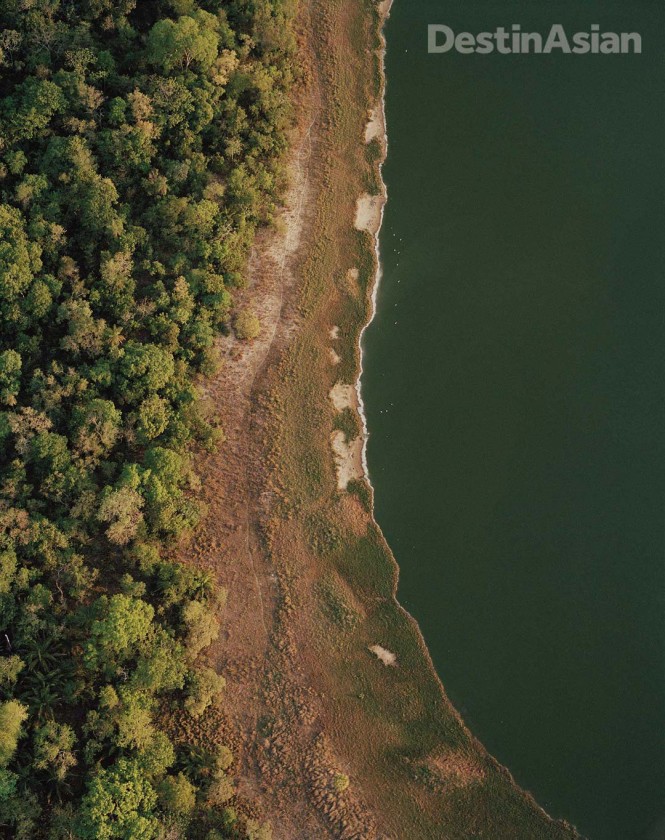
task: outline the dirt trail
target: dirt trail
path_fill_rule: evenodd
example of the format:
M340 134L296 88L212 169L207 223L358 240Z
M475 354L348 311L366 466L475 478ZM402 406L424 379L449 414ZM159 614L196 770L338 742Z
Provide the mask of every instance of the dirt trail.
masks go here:
M312 231L317 199L311 180L323 114L320 92L320 67L312 49L311 4L303 1L300 14L303 53L308 57L306 79L298 105L299 123L292 139L292 152L288 166L290 187L274 227L259 233L248 264L248 286L235 296L238 307L250 307L261 321L261 335L249 344L228 336L219 342L223 363L218 373L203 383L203 392L227 438L221 447L199 464L206 515L182 557L211 570L229 593L220 640L209 652L210 663L228 680L222 707L223 736L233 748L236 760L233 770L239 794L272 823L274 840L305 840L376 837L364 832L373 822L351 794L340 816L331 818L326 763L330 746L321 732L319 698L310 688L305 659L297 661L291 630L282 625L277 604L283 601L289 586L265 549L261 523L270 515L272 499L266 498L267 452L262 403L266 396L261 377L278 359L298 330L300 248ZM265 720L271 721L269 732L265 731Z
M183 558L211 570L229 593L220 640L209 653L210 663L228 679L222 718L237 759L233 771L240 795L255 805L258 798L262 817L271 819L275 838L311 840L328 835L307 803L285 810L265 784L258 762L260 720L266 710L262 695L268 664L268 651L275 629L275 607L278 591L277 575L261 544L259 494L263 488L265 448L256 406L261 394L260 377L272 358L277 357L297 329L297 266L299 248L310 227L313 204L309 168L316 144L321 111L317 70L315 61L298 103L299 123L293 133L288 167L289 187L274 227L259 232L249 260L247 287L235 295L237 306L253 309L262 324L259 338L247 343L230 336L219 341L222 364L218 373L202 383L203 396L225 434L224 445L199 463L206 514L191 543L182 552ZM303 38L307 39L309 4L303 3ZM309 53L309 44L304 40L301 48Z

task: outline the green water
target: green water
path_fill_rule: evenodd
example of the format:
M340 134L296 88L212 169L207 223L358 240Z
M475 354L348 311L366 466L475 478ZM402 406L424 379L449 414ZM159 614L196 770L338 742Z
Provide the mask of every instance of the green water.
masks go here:
M390 195L381 240L384 269L376 319L366 334L363 390L371 436L368 451L378 519L401 567L400 599L419 621L448 693L476 735L551 814L568 819L593 840L665 838L665 606L663 504L665 497L665 270L665 108L665 4L658 2L481 2L477 0L396 0L387 30L389 156L384 172ZM539 32L561 22L573 33L600 22L602 30L642 32L645 47L642 56L475 56L426 54L428 22L476 32L514 23Z

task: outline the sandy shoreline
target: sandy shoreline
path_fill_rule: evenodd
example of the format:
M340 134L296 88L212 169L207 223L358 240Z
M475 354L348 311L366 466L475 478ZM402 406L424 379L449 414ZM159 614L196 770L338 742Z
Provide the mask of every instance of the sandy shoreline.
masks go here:
M369 317L358 336L359 370L355 385L358 409L363 431L363 442L361 454L361 461L364 476L373 492L367 459L367 446L369 432L362 394L363 356L363 340L365 332L376 316L378 291L382 275L382 267L380 249L380 235L386 203L388 198L386 185L381 175L382 169L388 153L388 141L385 97L387 81L385 69L385 60L387 45L384 30L394 0L382 0L378 8L381 18L380 28L381 48L381 88L379 102L370 110L370 119L366 129L365 140L367 144L377 138L382 146L382 154L379 164L379 170L381 189L379 207L371 221L373 229L368 230L373 235L376 258L376 272L372 285L370 297L371 303ZM357 208L356 227L358 222L358 204Z
M385 196L380 194L373 196L365 192L357 201L356 210L355 225L356 229L366 231L375 236L379 233L381 226L383 208L385 204Z
M387 80L385 66L387 44L384 31L394 0L383 0L378 5L380 20L379 31L381 42L381 88L379 101L368 109L369 118L365 130L365 144L376 140L380 143L382 151L378 164L380 191L376 196L365 192L357 199L354 225L356 229L368 232L373 238L376 257L376 272L371 288L369 317L358 335L359 370L355 385L356 398L353 402L362 423L361 449L349 451L347 447L345 468L353 470L362 469L362 474L371 491L371 516L378 530L383 534L374 514L374 488L371 481L367 459L367 446L369 431L362 394L363 359L363 340L365 332L373 322L377 312L377 297L382 275L382 266L380 248L380 235L388 196L386 184L381 175L388 152L388 140L386 110L386 92ZM391 549L382 537L396 572L394 582L393 597L398 610L406 617L416 636L418 644L443 698L449 703L444 685L436 668L417 621L399 601L397 595L397 584L399 576L399 566ZM508 770L502 766L468 730L458 711L451 705L450 710L481 754L485 756L494 768L505 774L510 784L552 827L556 822L536 801L530 792L519 787ZM386 665L397 665L395 655L380 645L373 645L369 650ZM582 838L574 827L564 820L557 824L576 838ZM334 445L335 458L340 457Z
M362 341L364 333L376 315L376 300L381 274L381 267L379 239L387 197L386 183L379 177L380 191L374 195L365 192L357 199L354 226L358 230L367 232L373 237L377 267L370 294L371 305L370 314L358 337L359 372L354 386L337 383L330 396L338 413L349 407L360 416L362 433L358 438L349 441L341 431L334 431L331 436L331 446L335 463L339 490L346 490L350 481L364 478L372 488L366 457L366 450L369 433L361 390L361 380L363 369L363 354ZM368 121L365 128L364 140L366 145L375 140L380 144L379 176L387 154L388 146L385 106L385 58L387 46L383 31L394 0L384 0L379 5L381 49L381 89L378 101L368 109ZM330 352L333 365L339 357L332 347ZM337 338L333 328L330 338Z
M372 234L376 257L376 271L370 294L371 306L369 316L358 336L359 370L355 385L357 410L361 420L363 432L360 459L363 475L371 491L371 518L382 535L382 531L375 518L374 505L374 488L371 481L366 455L369 432L362 393L363 357L363 340L365 332L373 322L377 312L377 297L382 275L382 266L380 248L380 235L388 196L386 184L381 175L388 152L388 139L386 109L386 93L387 79L385 67L387 44L384 31L394 0L383 0L378 5L380 20L379 32L381 41L381 89L379 101L369 109L369 117L365 132L365 144L377 140L381 145L382 153L378 162L380 192L377 196L365 193L359 197L356 204L355 228ZM564 820L557 823L536 801L530 792L519 787L508 769L502 766L468 730L458 710L450 705L451 712L466 731L481 755L485 756L494 769L504 773L510 784L550 826L558 825L562 830L578 840L582 840L575 827ZM381 535L396 572L394 581L393 596L396 607L407 619L412 628L428 667L445 701L449 703L443 682L435 666L417 621L399 601L397 594L397 585L399 577L399 566L390 546ZM386 665L397 665L395 655L380 645L374 645L369 649ZM476 776L475 772L466 776Z

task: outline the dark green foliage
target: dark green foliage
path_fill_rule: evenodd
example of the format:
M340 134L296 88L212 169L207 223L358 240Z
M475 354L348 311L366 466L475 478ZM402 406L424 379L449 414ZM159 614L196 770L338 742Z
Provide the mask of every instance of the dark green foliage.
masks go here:
M347 487L347 491L357 496L364 508L368 513L372 513L372 492L366 480L364 479L359 479L357 480L351 480Z
M237 326L231 290L242 284L246 255L257 226L271 220L282 179L280 161L290 117L292 38L283 0L72 0L0 3L0 724L0 835L17 838L148 838L165 836L177 822L178 836L247 835L255 829L241 814L232 822L204 804L234 795L221 767L209 796L210 781L186 769L187 744L175 749L159 724L178 705L199 716L222 696L223 678L200 661L200 654L216 639L221 598L208 574L161 559L162 545L197 523L196 481L187 452L194 446L212 446L216 437L199 412L196 376L214 367L216 336Z
M359 437L362 432L361 422L357 411L349 407L347 407L335 415L334 422L335 429L341 430L345 436L345 441L349 443Z

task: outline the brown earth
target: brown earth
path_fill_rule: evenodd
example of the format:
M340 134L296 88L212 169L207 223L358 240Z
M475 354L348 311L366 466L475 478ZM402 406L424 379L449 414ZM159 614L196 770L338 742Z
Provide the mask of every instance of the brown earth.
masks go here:
M178 551L183 560L210 569L229 594L220 640L209 653L210 662L227 678L227 689L215 721L215 739L233 746L238 797L260 817L271 821L275 840L466 838L574 838L575 830L550 820L468 732L448 702L415 623L395 602L397 567L371 515L371 491L361 480L339 490L330 442L338 415L328 395L336 383L353 384L359 370L358 335L368 316L376 267L372 235L354 227L358 196L380 194L378 159L366 145L368 120L375 119L382 86L378 5L369 0L300 0L298 31L303 72L289 168L291 185L277 226L260 233L249 264L249 283L238 299L260 315L262 335L249 344L227 337L219 344L225 361L219 373L203 384L208 404L225 432L225 444L199 463L207 515L189 544ZM397 655L395 667L386 667L370 650L378 645Z

